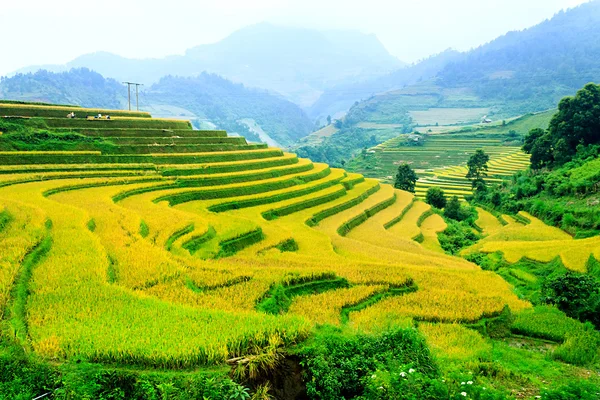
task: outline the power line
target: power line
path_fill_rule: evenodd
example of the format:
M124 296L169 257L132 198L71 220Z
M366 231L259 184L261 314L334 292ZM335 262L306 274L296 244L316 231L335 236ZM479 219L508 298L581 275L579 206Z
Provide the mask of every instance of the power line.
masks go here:
M139 111L139 89L138 91L139 86L143 86L144 85L140 83L130 82L123 82L123 84L128 84L128 108L130 112L131 110L131 85L135 85L136 89L136 110Z

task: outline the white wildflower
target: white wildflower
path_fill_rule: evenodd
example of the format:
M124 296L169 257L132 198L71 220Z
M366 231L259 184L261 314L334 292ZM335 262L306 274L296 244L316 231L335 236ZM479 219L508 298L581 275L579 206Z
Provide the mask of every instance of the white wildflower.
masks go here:
M402 372L401 371L400 376L405 377L408 375L404 372Z
M411 370L410 368L408 372L410 373L414 373L415 371L415 370L411 368Z
M473 381L468 381L467 383L468 385L472 385L473 383Z
M467 393L465 392L461 392L460 394L465 397L467 396Z

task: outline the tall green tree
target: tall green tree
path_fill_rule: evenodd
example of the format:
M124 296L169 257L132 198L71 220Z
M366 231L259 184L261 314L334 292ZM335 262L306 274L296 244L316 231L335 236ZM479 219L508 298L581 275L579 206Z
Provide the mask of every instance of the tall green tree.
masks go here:
M436 208L441 209L445 207L447 202L444 191L440 188L435 186L431 187L427 190L426 197L426 203L427 203Z
M414 192L415 185L418 178L414 170L406 163L399 166L397 174L395 180L394 187L398 189L404 190L410 192Z
M526 136L523 149L526 153L531 154L531 169L560 166L573 159L581 147L585 148L600 144L600 85L589 83L573 97L566 97L561 100L558 107L558 111L551 120L548 130L534 129Z
M470 179L472 184L472 189L480 189L486 185L483 178L487 176L489 157L482 149L478 149L469 159L467 163L468 171L466 178Z

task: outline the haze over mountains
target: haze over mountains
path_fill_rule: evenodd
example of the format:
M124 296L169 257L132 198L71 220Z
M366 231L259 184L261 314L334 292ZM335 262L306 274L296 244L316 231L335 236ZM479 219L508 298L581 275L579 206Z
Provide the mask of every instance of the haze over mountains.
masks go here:
M18 72L31 72L42 68L55 72L84 67L94 70L107 77L140 82L149 85L167 75L194 76L204 72L216 73L235 82L272 91L284 96L302 106L309 106L318 98L321 92L336 85L369 79L397 69L404 65L401 61L389 54L376 37L352 31L330 31L322 32L313 30L278 26L266 23L262 23L241 29L223 40L213 44L198 46L190 49L182 56L171 56L159 59L130 59L104 52L83 55L65 65L35 66L24 69Z
M552 108L561 97L572 94L586 82L600 80L600 1L593 1L557 15L553 18L527 30L512 32L469 52L446 51L409 66L389 54L375 36L349 31L321 31L284 27L264 23L241 29L220 42L191 48L184 55L153 59L129 59L108 53L96 53L84 55L65 65L45 66L49 71L67 71L72 68L88 68L116 81L110 81L110 90L89 84L76 72L70 85L61 85L68 94L62 97L48 82L59 79L44 75L18 75L0 85L0 95L25 100L47 99L58 102L71 98L83 105L111 107L123 103L126 90L119 91L117 82L126 79L145 83L142 97L150 111L158 115L187 117L232 130L255 140L272 140L271 144L289 145L306 135L317 125L323 125L328 115L339 118L348 113L344 129L337 135L356 134L357 124L364 122L402 125L401 131L408 131L422 124L410 117L410 112L434 109L480 109L496 120ZM157 84L164 76L196 77L206 71L219 75L225 80L208 74L192 80L170 78ZM379 132L363 135L379 142ZM37 71L39 67L32 66L22 71ZM101 96L93 96L95 90L103 91ZM183 100L182 93L196 101ZM350 154L358 150L352 143ZM243 88L231 82L244 83Z

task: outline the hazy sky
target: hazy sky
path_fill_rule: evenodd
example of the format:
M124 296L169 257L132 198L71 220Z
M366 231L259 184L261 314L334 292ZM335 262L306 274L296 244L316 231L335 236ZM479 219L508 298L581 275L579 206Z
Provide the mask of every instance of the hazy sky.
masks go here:
M218 41L239 28L264 21L281 24L323 29L354 29L369 33L375 33L390 52L405 61L412 62L451 47L461 50L467 50L491 40L508 31L528 27L550 17L561 9L575 6L588 0L305 0L44 0L0 0L0 26L2 30L0 53L0 76L27 65L64 63L82 54L102 50L137 58L181 54L186 49L196 45Z

